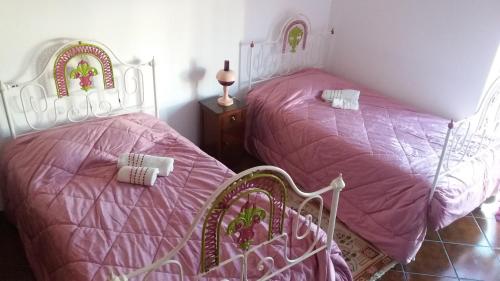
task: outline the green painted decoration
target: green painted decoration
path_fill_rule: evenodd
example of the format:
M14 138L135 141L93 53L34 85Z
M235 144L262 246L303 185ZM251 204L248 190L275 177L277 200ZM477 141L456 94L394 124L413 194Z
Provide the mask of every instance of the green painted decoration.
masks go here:
M296 50L297 47L300 43L303 37L304 33L304 31L300 28L297 26L295 26L289 33L288 42L291 47L291 52L295 54Z
M70 72L70 78L73 79L80 79L80 85L82 90L87 91L93 87L92 77L97 75L98 73L97 69L91 66L90 66L88 62L84 60L81 60L78 64L77 68L76 68Z

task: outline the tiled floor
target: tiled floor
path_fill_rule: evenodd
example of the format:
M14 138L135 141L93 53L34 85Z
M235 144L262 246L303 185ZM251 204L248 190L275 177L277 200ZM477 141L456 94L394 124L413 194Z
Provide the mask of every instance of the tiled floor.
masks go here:
M494 202L487 202L468 216L458 220L449 226L437 232L429 232L423 245L414 262L404 266L399 265L384 275L381 281L405 281L427 280L431 281L438 280L448 281L455 280L469 280L500 281L500 223L495 220L495 212L498 210L500 203Z
M382 277L380 281L457 281L461 280L466 281L482 280L487 281L500 281L500 223L495 220L494 215L500 204L496 202L488 202L468 216L461 219L439 232L429 232L423 245L414 262L404 266L398 265ZM0 281L23 281L34 280L26 260L16 229L8 223L0 212ZM231 166L236 171L240 171L248 166L254 166L260 163L251 159L246 159L238 166Z

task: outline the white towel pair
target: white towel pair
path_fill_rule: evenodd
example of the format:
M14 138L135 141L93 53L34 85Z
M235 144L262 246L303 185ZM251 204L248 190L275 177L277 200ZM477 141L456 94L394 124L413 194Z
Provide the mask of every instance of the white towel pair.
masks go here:
M117 177L117 181L123 182L140 185L149 186L153 186L157 178L159 172L158 168L142 167L123 166L119 169Z
M120 170L117 177L118 181L151 186L155 183L157 176L167 176L174 170L174 159L169 157L161 157L142 154L126 153L119 156L117 165Z
M359 104L358 100L359 100L360 91L356 90L348 89L344 89L340 90L324 90L322 94L322 98L326 101L332 102L332 107L337 108L343 109L358 110L359 108Z

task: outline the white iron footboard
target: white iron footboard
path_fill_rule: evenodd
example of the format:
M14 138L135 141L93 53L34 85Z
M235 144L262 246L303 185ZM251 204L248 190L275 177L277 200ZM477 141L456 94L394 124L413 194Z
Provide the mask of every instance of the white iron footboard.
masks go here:
M490 86L481 100L477 112L470 117L457 122L450 122L437 169L435 174L429 202L432 200L439 178L451 173L462 163L476 159L485 153L489 151L495 146L499 144L500 138L500 77L497 77Z
M258 280L268 280L293 266L318 253L331 250L333 239L339 194L345 185L340 174L330 185L315 192L307 193L300 191L286 172L276 167L270 166L261 166L249 169L235 176L217 189L207 201L192 223L181 242L162 258L151 264L135 271L125 274L111 276L109 281L126 281L135 277L144 276L142 280L146 280L149 274L168 264L176 266L179 270L180 280L184 280L185 270L184 265L175 257L187 244L199 224L203 223L200 264L199 271L195 278L200 279L229 264L236 263L241 267L241 280L248 280L248 270L247 263L249 255L256 252L261 248L277 240L285 241L283 255L286 265L280 268L275 267L274 258L270 256L262 257L256 269L263 274ZM222 219L227 216L226 212L237 201L254 193L264 194L269 200L269 235L267 241L255 246L251 245L251 240L244 240L243 232L231 227L232 223L227 224L227 233L235 239L235 243L242 253L223 261L219 261L219 241L224 233ZM313 219L311 215L307 215L305 224L308 229L303 233L299 233L299 216L304 207L312 200L318 200L320 209L317 221L318 225L321 225L323 207L323 194L333 191L326 243L319 245L320 235L320 228L316 227L313 233L311 226ZM294 218L293 237L289 237L288 233L283 228L286 205L286 191L292 190L305 199L300 206ZM302 256L291 259L287 248L289 239L302 240L309 235L314 235L314 241ZM246 227L242 214L247 211L252 211L251 220L261 217L263 210L254 205L253 208L243 209L235 220L239 225L240 229ZM326 271L329 266L324 266Z

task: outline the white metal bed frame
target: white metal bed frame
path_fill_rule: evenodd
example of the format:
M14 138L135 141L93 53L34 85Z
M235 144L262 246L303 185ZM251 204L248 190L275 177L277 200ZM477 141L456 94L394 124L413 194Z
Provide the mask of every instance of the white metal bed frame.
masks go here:
M450 174L464 162L478 160L483 153L491 152L494 146L500 145L499 129L500 125L500 77L499 75L489 87L482 98L477 111L473 116L457 122L450 121L436 170L433 176L432 185L429 198L430 205L440 178ZM294 52L281 52L281 47L286 37L285 28L296 20L301 20L309 24L309 20L304 15L300 14L289 19L278 37L273 39L259 42L248 42L240 44L240 89L250 91L255 84L279 77L285 76L299 70L309 67L324 68L325 48L327 51L335 31L312 34L308 37L307 48Z
M86 40L77 40L64 43L49 60L39 75L33 79L25 82L0 82L0 93L12 138L41 131L98 118L102 118L137 112L146 112L154 107L155 117L159 116L156 90L155 69L155 58L145 63L131 64L124 63L107 47L102 43ZM258 280L268 280L293 266L322 251L330 251L332 247L336 214L340 192L345 186L341 175L332 181L330 185L312 193L305 193L298 189L286 172L276 167L264 166L253 168L236 175L216 190L203 206L181 242L169 253L152 264L126 274L115 275L111 273L110 281L124 281L143 275L145 279L154 271L168 264L176 266L179 270L181 280L185 280L183 266L176 258L176 254L186 246L197 225L205 217L204 229L208 219L207 215L221 200L221 196L230 192L239 198L252 192L257 193L265 191L265 187L256 186L250 190L241 190L237 192L233 188L246 184L255 178L267 177L271 179L277 179L282 188L286 187L305 199L300 205L292 228L295 232L291 238L283 229L283 222L279 232L270 233L267 241L245 250L240 254L222 262L217 261L205 270L201 270L195 278L199 279L231 263L241 263L241 280L248 280L247 260L250 254L277 240L285 240L283 257L287 264L281 268L275 268L273 257L262 257L257 270L263 274ZM313 217L307 214L305 222L307 229L304 234L298 232L298 218L305 205L316 199L321 207L316 221L321 225L323 206L323 194L333 191L326 241L323 245L319 245L321 232L319 227L311 234ZM309 235L314 235L314 242L302 256L291 258L287 249L289 239L303 240ZM84 73L92 72L92 82L80 80L80 90L70 79L76 79L83 75L80 67L92 68L98 61L102 67ZM270 202L278 202L284 211L286 204L286 192L284 197L276 198L268 195ZM148 106L146 92L153 93L154 106ZM144 72L150 71L149 79L153 87L148 91ZM98 79L102 71L102 81L93 81ZM78 70L80 75L74 75ZM107 77L105 73L113 75ZM60 61L64 62L59 66Z
M231 188L236 185L244 184L252 178L264 176L272 178L278 176L289 189L305 199L301 204L295 214L294 223L292 227L292 238L283 229L280 234L275 235L270 239L226 260L217 263L217 265L206 270L201 270L194 278L199 280L231 263L239 263L242 269L241 274L241 280L248 281L248 260L249 256L264 247L278 240L284 241L283 255L286 265L280 268L275 268L275 259L270 256L261 257L256 269L264 274L256 280L262 281L268 280L280 274L286 270L323 251L332 251L333 239L340 191L346 186L341 175L334 179L330 185L311 193L302 192L293 182L290 176L282 169L271 166L259 166L242 172L228 180L212 194L197 215L183 239L174 249L163 257L150 265L123 275L112 275L110 281L126 281L141 276L146 280L151 273L166 265L175 265L179 268L181 280L184 280L184 272L182 264L174 258L187 243L193 234L196 227L206 217L206 222L210 216L210 211L220 205L220 198L224 198L226 193L231 193ZM333 192L331 203L332 208L328 219L327 242L320 246L321 231L319 225L312 234L310 226L313 222L313 217L309 214L305 216L307 229L304 233L299 233L299 217L306 205L314 199L319 203L319 213L316 218L317 224L321 225L324 204L322 195L329 192ZM290 257L287 248L291 239L298 241L305 239L309 235L313 235L314 241L309 247L307 251L300 256L294 258ZM242 192L237 196L246 196L246 192ZM329 270L326 265L325 271Z
M110 48L99 42L88 40L76 40L66 42L56 50L43 69L34 79L23 82L0 82L0 92L11 137L16 138L23 135L52 128L85 121L94 118L100 118L125 114L135 112L147 112L154 108L154 116L159 117L159 110L156 90L155 63L154 56L150 61L143 63L131 64L121 61ZM68 88L68 95L59 97L53 94L57 82L54 76L55 64L59 54L70 48L81 44L92 45L112 56L108 58L112 61L114 87L109 89L95 87L89 90L85 91L66 81ZM88 60L97 60L93 54L80 54L70 59L65 70L67 76L71 64L76 69L76 60L84 56ZM147 104L145 85L152 85L153 101ZM150 71L150 83L146 84L144 80L144 71Z

